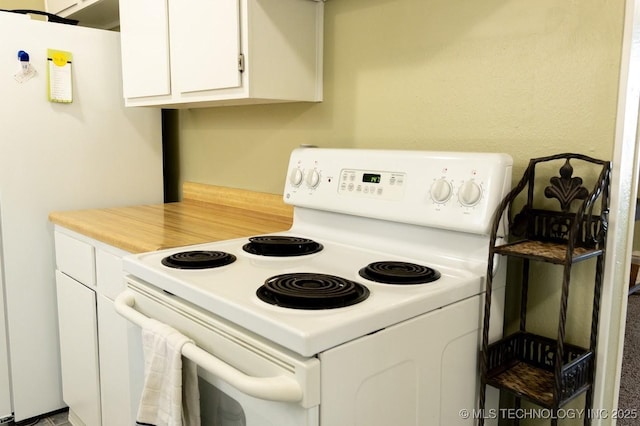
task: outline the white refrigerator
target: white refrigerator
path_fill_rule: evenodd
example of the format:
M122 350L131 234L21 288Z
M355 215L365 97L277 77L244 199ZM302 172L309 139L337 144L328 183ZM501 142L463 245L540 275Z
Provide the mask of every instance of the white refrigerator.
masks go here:
M124 108L121 84L119 33L32 20L25 15L0 12L0 285L0 423L14 413L18 421L63 408L58 340L53 229L47 218L49 211L105 207L162 202L162 154L160 109ZM52 55L48 48L72 54L61 72L46 73ZM53 88L53 99L73 101L69 103L50 102L47 88Z

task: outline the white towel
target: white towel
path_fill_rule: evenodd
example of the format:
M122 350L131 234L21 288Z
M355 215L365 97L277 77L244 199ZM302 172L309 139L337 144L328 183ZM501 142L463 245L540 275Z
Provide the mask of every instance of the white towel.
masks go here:
M145 364L145 380L137 416L137 423L142 425L165 426L200 426L199 389L198 391L197 368L194 362L182 358L181 351L185 343L194 342L171 327L151 318L142 331L142 336Z

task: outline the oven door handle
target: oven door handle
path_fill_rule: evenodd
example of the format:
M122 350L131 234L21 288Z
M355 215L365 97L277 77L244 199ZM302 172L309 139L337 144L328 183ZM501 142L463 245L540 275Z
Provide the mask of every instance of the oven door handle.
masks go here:
M249 376L192 343L186 343L182 349L182 355L194 362L202 368L223 380L242 392L248 395L265 400L287 402L298 402L302 400L302 390L299 383L294 379L285 375L270 377L259 377ZM114 307L119 314L133 323L143 328L152 320L135 309L135 298L133 292L125 291L114 299Z

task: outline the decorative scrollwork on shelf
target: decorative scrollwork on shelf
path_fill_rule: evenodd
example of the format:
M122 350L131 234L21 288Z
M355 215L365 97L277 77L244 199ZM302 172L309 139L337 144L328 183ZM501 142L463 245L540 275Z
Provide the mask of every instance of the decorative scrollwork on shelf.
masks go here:
M552 177L550 180L551 185L546 187L544 193L547 198L556 198L559 202L563 212L567 212L570 208L572 202L576 200L585 200L589 195L589 191L582 185L583 181L581 177L572 177L573 173L573 168L567 158L565 164L559 169L560 177Z
M549 231L549 236L553 239L557 239L566 240L569 238L570 230L572 225L572 221L565 217L561 217L559 218L555 218L549 221L548 225Z

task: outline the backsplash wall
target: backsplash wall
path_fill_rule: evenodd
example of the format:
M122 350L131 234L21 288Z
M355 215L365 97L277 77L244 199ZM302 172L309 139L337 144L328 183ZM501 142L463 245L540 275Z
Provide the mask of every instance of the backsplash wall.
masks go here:
M577 2L506 0L328 0L325 5L324 102L192 109L178 111L179 183L189 180L281 194L290 150L303 143L329 147L415 149L469 151L498 151L510 153L515 159L514 177L521 174L529 158L565 151L574 151L601 158L610 158L613 146L624 1L584 0Z

